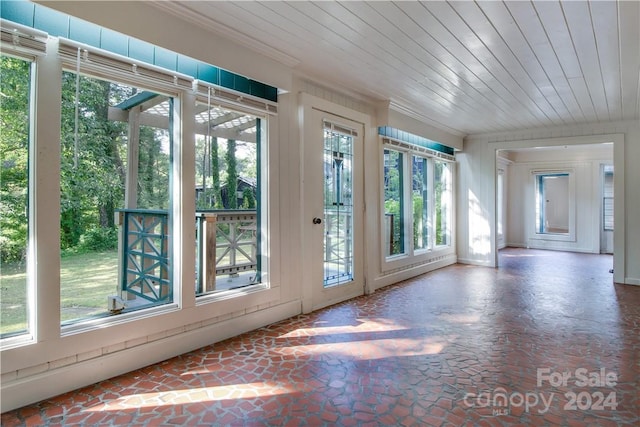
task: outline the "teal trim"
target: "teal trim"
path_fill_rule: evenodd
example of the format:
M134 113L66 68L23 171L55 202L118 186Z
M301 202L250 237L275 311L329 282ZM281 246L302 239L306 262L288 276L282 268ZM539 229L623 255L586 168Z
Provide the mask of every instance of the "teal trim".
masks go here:
M176 53L160 47L155 47L155 65L160 67L174 71L177 71L177 59L178 55Z
M211 65L203 63L198 62L197 73L197 79L205 81L214 84L218 85L223 86L220 82L220 69Z
M4 19L47 32L50 36L68 38L72 40L170 70L182 73L203 81L275 102L277 102L277 88L261 83L197 60L181 55L177 53L99 26L94 24L62 13L39 4L35 4L25 0L0 0L0 16Z
M36 5L34 12L34 27L38 29L46 32L51 36L69 38L69 16L54 10L38 5Z
M171 261L170 234L170 225L168 211L134 210L121 209L116 211L123 214L122 241L127 242L124 246L122 253L121 272L122 281L120 285L121 290L149 301L151 304L168 303L173 301L173 290L170 265Z
M99 47L110 52L124 56L129 56L129 38L123 34L106 28L102 28L100 42Z
M235 74L234 89L237 91L244 93L250 93L250 83L249 79L246 78Z
M97 47L100 46L101 36L101 31L100 27L91 24L86 21L71 17L69 21L69 39L75 40L82 43Z
M256 96L261 98L265 98L266 94L265 85L259 83L252 80L250 80L249 83L249 91L251 95Z
M219 84L224 87L235 89L234 74L228 71L221 69L220 70L220 82Z
M4 19L23 25L30 27L34 27L34 14L35 4L27 1L0 1L0 16Z
M183 74L194 76L198 76L198 61L183 55L177 54L177 71Z
M277 98L278 94L277 92L277 88L271 86L265 85L263 85L265 90L265 98L274 102L277 102Z
M137 60L151 64L154 64L154 45L134 38L129 37L129 57Z
M378 134L404 142L441 152L450 155L454 155L454 149L450 147L417 135L388 126L382 126L378 128Z
M158 96L155 92L144 91L140 92L124 101L113 107L123 110L128 110L145 102Z

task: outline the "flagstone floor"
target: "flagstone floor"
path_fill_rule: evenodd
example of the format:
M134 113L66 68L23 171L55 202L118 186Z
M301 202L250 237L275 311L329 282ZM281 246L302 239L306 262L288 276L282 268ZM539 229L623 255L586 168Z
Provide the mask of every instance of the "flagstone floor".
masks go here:
M501 251L499 269L454 265L308 315L302 315L175 358L1 415L2 425L87 425L335 426L455 426L526 425L601 426L640 425L640 287L612 284L612 256L515 249Z

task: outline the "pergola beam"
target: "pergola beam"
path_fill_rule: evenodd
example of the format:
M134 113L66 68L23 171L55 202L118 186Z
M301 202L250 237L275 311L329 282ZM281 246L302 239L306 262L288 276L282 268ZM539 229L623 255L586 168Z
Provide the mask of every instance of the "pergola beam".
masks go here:
M244 132L256 126L256 121L252 120L234 128L226 128L214 127L209 132L209 136L230 139L234 139L240 141L254 143L256 142L256 136L254 132ZM155 114L141 112L137 114L138 126L147 126L162 129L169 129L169 118ZM130 118L129 112L114 107L110 107L108 113L108 120L117 121L128 123ZM205 123L196 125L196 134L207 135L207 125Z

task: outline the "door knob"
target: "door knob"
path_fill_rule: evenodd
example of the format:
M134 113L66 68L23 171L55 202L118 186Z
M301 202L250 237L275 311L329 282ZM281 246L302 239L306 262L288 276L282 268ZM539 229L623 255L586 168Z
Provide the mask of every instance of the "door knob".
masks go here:
M321 224L322 222L322 220L320 218L316 217L315 218L314 217L312 221L313 223L314 224Z

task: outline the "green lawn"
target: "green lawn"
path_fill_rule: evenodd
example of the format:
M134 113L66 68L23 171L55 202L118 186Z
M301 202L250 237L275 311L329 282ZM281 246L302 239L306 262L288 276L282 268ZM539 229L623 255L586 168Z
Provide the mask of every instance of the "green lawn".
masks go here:
M92 253L66 256L61 259L61 321L66 321L87 316L107 314L107 296L116 294L118 270L117 250L103 253ZM0 294L1 318L0 333L4 334L24 330L26 326L26 279L25 266L17 264L3 264L0 273Z
M61 287L60 298L62 322L85 318L91 316L109 315L107 308L107 296L117 294L118 263L117 250L107 252L79 254L66 256L61 259ZM25 265L10 263L1 265L0 272L0 334L18 332L26 329L26 278ZM242 263L250 261L238 251L236 257L236 263ZM230 261L228 254L220 260L219 265L228 265ZM247 253L251 253L251 245L246 243L240 245Z

